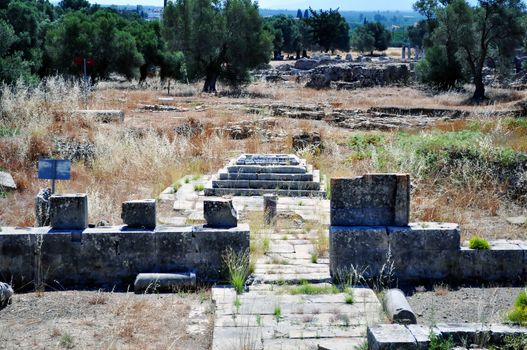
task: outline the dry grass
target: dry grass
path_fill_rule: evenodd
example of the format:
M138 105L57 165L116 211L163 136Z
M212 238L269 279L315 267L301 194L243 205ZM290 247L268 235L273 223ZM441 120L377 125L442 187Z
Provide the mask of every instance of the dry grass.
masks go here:
M32 294L18 294L7 312L2 311L0 322L0 341L10 348L56 348L61 339L76 348L139 349L210 348L212 336L212 313L207 311L211 306L210 302L201 300L198 294L137 295L128 293L72 292L48 292L37 298ZM193 324L202 324L201 330L197 332L188 327ZM101 297L105 302L101 303Z

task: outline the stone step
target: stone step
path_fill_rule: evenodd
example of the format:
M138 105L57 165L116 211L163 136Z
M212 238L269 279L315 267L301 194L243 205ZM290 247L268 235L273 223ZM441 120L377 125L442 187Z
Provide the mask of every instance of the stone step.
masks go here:
M218 176L219 180L262 180L285 181L313 181L313 174L310 173L300 174L270 173L230 173L226 171L219 171Z
M293 190L279 189L281 190L273 189L262 189L240 188L215 188L209 187L204 190L205 196L223 196L227 195L238 196L261 196L264 194L275 194L281 197L298 197L321 198L326 198L326 191L306 190Z
M235 188L258 189L270 189L293 190L320 190L320 183L312 181L283 181L261 180L212 180L212 188Z
M271 166L249 165L231 165L227 167L227 172L232 173L264 173L287 174L303 174L308 173L309 169L308 166L302 165L295 166L291 165Z

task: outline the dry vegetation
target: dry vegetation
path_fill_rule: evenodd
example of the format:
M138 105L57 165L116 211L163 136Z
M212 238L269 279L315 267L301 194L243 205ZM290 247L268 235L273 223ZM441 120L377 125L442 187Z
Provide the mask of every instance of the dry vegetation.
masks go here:
M34 349L172 349L203 349L211 347L213 316L210 294L204 293L199 294L137 295L130 293L114 293L70 291L64 292L31 293L14 296L13 305L0 311L0 344L9 344L7 348Z
M60 182L58 190L62 192L88 192L91 223L105 219L114 224L120 224L120 203L128 199L154 197L185 174L215 173L230 158L242 152L291 152L291 135L299 131L320 131L324 144L324 151L320 154L307 150L299 152L328 177L358 175L368 172L410 172L413 178L413 219L461 222L467 237L476 234L490 239L498 237L526 238L523 228L508 225L503 218L508 215L520 215L525 198L515 202L507 194L507 182L496 171L507 166L507 153L495 153L496 148L527 152L527 124L525 120L494 116L495 112L516 109L517 102L527 97L525 92L491 90L492 103L484 106L473 106L465 102L470 93L451 92L438 94L414 87L364 89L355 91L321 91L304 88L294 83L274 84L254 83L243 96L220 95L212 96L198 94L198 86L172 85L171 92L176 101L164 104L178 107L177 111L159 112L145 111L140 106L160 104L157 98L166 95L166 89L161 89L153 82L145 89L130 85L100 84L85 101L79 88L58 80L49 80L46 85L30 89L22 86L4 87L1 105L0 166L13 174L19 189L0 199L0 225L33 225L33 199L36 192L48 183L36 179L35 165L39 157L56 155L56 139L65 139L72 143L94 145L90 156L73 163L72 181ZM413 130L385 132L362 132L334 128L323 122L277 118L272 132L287 136L270 140L258 134L243 140L233 140L219 129L227 123L243 120L258 120L269 115L249 113L247 107L256 103L262 105L276 103L292 105L320 104L327 108L357 109L378 106L422 107L465 110L471 112L471 117L438 124L427 130ZM124 125L100 124L80 117L72 111L79 108L100 109L123 109L126 114ZM416 149L443 157L431 165ZM467 147L476 153L460 153L457 158L446 150ZM193 134L184 135L175 131L180 125L190 125L194 130ZM457 136L467 132L466 140L458 142ZM526 179L526 173L514 174Z

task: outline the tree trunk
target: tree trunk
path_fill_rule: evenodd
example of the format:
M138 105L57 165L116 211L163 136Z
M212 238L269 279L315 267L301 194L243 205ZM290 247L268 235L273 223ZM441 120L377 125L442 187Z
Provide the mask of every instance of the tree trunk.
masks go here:
M206 77L205 84L204 82L203 92L210 93L215 93L217 92L216 89L217 74L208 74Z
M483 78L482 75L477 75L474 77L475 91L473 97L474 102L475 101L482 101L486 99L485 96L485 86L483 82Z
M296 53L296 58L298 61L301 57L300 54L300 50L297 50Z

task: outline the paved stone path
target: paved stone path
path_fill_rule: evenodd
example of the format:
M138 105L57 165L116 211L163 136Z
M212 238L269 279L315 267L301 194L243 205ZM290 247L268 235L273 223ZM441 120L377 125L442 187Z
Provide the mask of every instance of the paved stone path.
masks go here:
M251 234L254 240L262 239L253 235L260 235L269 241L267 251L256 260L254 278L246 293L237 296L232 288L213 288L213 299L216 304L216 312L213 345L213 350L246 349L351 349L361 346L365 342L367 325L376 324L382 319L382 308L373 290L357 288L352 289L353 303L346 303L347 293L331 290L327 253L318 257L315 263L312 257L317 241L325 239L327 248L327 215L319 215L323 222L304 221L298 228L285 227L265 228ZM279 198L278 213L294 213L300 216L299 211L323 211L325 203L318 199L300 198L302 199ZM244 202L249 203L242 211L249 209L256 210L252 215L259 215L262 211L261 205L250 205L262 201L261 197L246 198L234 197L234 203ZM299 286L308 283L315 288L327 287L327 294L293 294Z
M263 227L251 231L251 239L260 245L266 240L266 247L256 260L252 282L245 293L238 296L232 288L220 286L212 289L212 298L216 305L213 345L213 350L262 349L352 349L360 347L366 340L367 325L377 324L384 320L381 304L372 290L365 288L354 288L351 293L344 293L331 287L327 247L329 216L329 201L318 198L294 198L280 197L278 201L278 215L287 215L279 220L289 224L272 227ZM177 194L168 189L159 197L163 200L173 200L176 217L167 218L167 223L183 225L203 220L203 192L196 191L196 185L202 185L211 179L207 176L190 180L182 184ZM233 197L233 203L243 221L252 221L256 215L263 215L263 197ZM295 289L308 283L315 288L326 288L326 294L296 294ZM346 297L353 295L353 303L346 303Z

